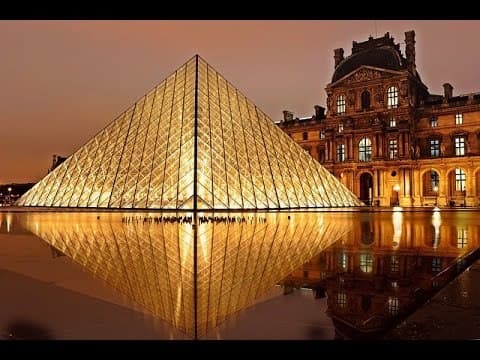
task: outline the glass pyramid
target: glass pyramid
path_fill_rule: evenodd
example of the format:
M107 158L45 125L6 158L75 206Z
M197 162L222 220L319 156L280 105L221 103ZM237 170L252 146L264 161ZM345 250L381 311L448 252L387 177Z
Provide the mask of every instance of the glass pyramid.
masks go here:
M17 204L21 206L95 208L182 209L256 209L309 208L357 206L363 205L351 192L280 129L256 106L201 58L197 54L97 134L20 198Z
M313 257L351 231L354 224L352 213L325 212L321 213L299 212L208 213L197 212L199 219L205 218L210 220L201 222L197 226L175 221L152 221L159 213L133 212L129 213L63 212L45 213L31 212L22 214L21 220L24 227L50 244L94 275L130 299L134 305L140 305L143 310L166 321L192 338L200 338L219 325L232 314L250 306L263 297L278 283ZM215 221L229 216L235 217L237 221ZM190 216L194 213L181 212L170 216Z

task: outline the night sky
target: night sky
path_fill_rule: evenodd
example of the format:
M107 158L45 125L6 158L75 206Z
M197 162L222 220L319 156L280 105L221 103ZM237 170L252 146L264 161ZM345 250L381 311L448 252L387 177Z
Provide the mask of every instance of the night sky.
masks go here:
M478 70L480 21L304 21L271 21L0 21L0 41L2 52L0 59L0 121L1 127L0 154L0 183L38 181L47 173L53 154L69 156L108 123L195 54L199 54L274 120L282 118L282 110L291 110L299 117L312 115L314 104L325 106L325 86L330 82L333 71L333 48L344 47L346 57L351 53L352 41L365 41L370 36L382 36L388 31L399 43L404 54L404 31L415 30L417 68L422 79L432 93L443 94L442 84L450 81L456 94L480 91L480 74Z

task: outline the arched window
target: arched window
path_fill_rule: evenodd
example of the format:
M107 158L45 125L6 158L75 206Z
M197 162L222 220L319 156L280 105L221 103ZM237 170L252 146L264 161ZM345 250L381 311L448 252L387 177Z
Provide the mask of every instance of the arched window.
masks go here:
M372 156L372 152L371 141L369 138L362 138L359 143L359 160L360 162L364 162L371 161Z
M337 98L336 107L337 105L337 114L344 114L346 111L346 100L345 95L339 95Z
M361 96L361 100L362 110L364 110L365 111L370 109L370 92L366 90L362 92Z
M387 89L387 105L389 109L398 107L398 88L394 86L392 86Z

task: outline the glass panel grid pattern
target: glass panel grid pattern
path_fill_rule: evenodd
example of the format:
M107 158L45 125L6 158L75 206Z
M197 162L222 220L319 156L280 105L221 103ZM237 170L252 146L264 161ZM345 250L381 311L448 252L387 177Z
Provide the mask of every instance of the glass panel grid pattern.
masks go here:
M23 219L23 226L118 291L126 296L143 310L157 316L188 335L201 337L220 324L229 316L253 304L293 271L307 262L317 254L348 234L354 225L350 214L286 213L236 213L170 212L167 217L188 217L197 216L197 231L190 223L175 221L153 221L164 214L135 212L127 213L71 213L59 212L54 213L28 213ZM228 217L237 221L216 221Z
M361 202L340 182L317 162L277 126L274 122L200 57L195 56L118 117L37 184L18 201L19 206L144 209L265 209L361 206Z

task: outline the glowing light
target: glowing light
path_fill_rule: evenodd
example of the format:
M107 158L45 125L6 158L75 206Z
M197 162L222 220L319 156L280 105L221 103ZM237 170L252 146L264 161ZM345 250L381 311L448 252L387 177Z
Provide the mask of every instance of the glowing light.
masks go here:
M437 248L440 243L440 235L441 217L440 212L434 212L432 216L432 224L434 228L434 235L433 244L433 248Z

